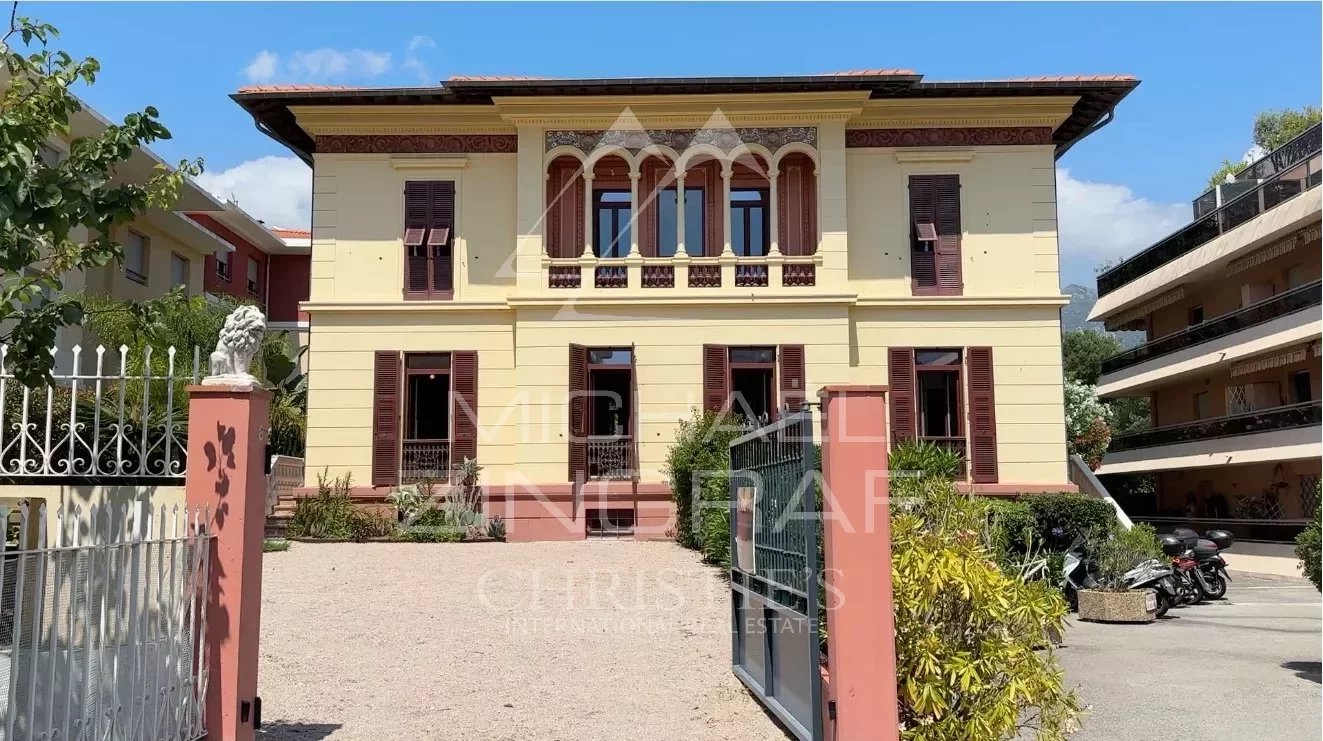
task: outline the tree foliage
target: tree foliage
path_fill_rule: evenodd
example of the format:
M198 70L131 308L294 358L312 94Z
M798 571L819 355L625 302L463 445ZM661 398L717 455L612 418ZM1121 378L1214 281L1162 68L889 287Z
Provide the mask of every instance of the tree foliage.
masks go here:
M1256 116L1253 127L1253 138L1254 144L1269 152L1285 144L1319 122L1323 117L1318 106L1305 106L1299 109L1285 109L1262 111Z
M1297 536L1295 543L1295 552L1300 561L1299 566L1301 571L1314 585L1318 589L1323 591L1323 508L1316 505L1312 514L1312 522Z
M122 258L122 246L113 239L114 229L155 207L170 208L185 177L201 173L201 161L182 161L176 170L160 167L145 183L115 181L114 174L140 146L171 137L152 106L124 117L122 124L110 124L98 135L72 138L68 153L57 161L42 155L49 141L70 136L72 118L83 108L70 89L77 84L93 85L100 67L95 58L78 59L48 46L59 34L55 27L17 16L17 2L12 7L8 29L0 41L7 87L0 96L0 205L0 322L0 340L9 344L8 368L25 385L49 382L53 359L49 352L59 327L81 323L85 311L79 298L63 294L62 277L72 272L100 267Z
M1227 181L1227 176L1230 175L1234 176L1246 167L1247 163L1243 161L1235 161L1228 159L1224 159L1222 163L1210 176L1205 190L1210 190Z
M1085 328L1081 328L1064 332L1062 337L1063 367L1066 376L1080 383L1092 386L1097 385L1102 369L1103 360L1122 351L1123 347L1120 341L1114 335Z

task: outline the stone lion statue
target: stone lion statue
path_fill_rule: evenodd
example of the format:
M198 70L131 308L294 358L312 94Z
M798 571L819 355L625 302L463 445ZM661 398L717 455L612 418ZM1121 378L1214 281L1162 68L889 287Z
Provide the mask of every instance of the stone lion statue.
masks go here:
M249 372L250 364L259 347L266 329L264 314L254 306L245 305L239 307L228 315L220 332L216 348L210 357L210 376L215 377L241 378L247 380L254 378Z

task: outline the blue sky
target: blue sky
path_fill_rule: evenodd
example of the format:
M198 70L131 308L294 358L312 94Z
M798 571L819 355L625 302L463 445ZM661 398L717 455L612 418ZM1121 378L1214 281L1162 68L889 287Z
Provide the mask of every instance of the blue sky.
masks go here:
M1249 149L1252 117L1259 109L1320 104L1320 5L1316 3L1086 3L685 4L175 3L22 3L20 12L57 25L63 33L58 47L102 61L101 80L81 95L112 119L151 103L177 137L153 148L169 160L202 155L210 175L207 186L235 195L246 208L273 221L306 220L306 205L295 197L302 174L281 148L260 134L227 94L251 81L413 85L457 74L632 76L791 74L878 67L911 68L934 80L1053 74L1133 73L1144 82L1119 108L1116 121L1076 147L1059 164L1063 281L1090 282L1097 257L1133 252L1188 220L1188 204L1223 157L1238 159Z

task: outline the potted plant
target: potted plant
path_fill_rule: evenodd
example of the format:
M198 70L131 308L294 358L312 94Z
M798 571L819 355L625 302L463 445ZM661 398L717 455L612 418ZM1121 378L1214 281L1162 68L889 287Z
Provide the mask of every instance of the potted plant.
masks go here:
M1091 548L1098 585L1096 589L1081 590L1078 595L1078 613L1081 620L1126 623L1146 623L1156 620L1158 595L1151 589L1133 590L1125 584L1124 575L1143 561L1154 558L1161 558L1161 550L1152 528L1146 525L1136 525L1128 530L1117 530L1102 538L1095 540Z

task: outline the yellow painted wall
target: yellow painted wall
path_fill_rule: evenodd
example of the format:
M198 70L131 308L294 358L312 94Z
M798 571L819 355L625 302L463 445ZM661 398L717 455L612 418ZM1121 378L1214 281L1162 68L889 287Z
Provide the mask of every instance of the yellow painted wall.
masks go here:
M917 174L959 174L961 183L962 255L964 295L994 297L1060 294L1055 199L1055 165L1051 146L1005 146L972 148L948 154L944 160L900 161L915 154L913 149L884 148L846 149L850 287L862 296L911 296L908 196L908 177Z
M585 308L570 316L556 308L522 308L517 311L329 312L316 317L312 334L307 469L310 484L325 467L334 475L350 472L359 485L370 484L372 377L373 351L479 351L479 456L486 483L564 483L567 479L568 346L572 343L602 347L634 344L636 351L641 475L644 481L662 481L666 452L678 421L702 404L701 345L805 345L808 396L826 384L887 382L886 348L893 346L938 347L993 345L1000 481L1048 485L1066 482L1059 329L1055 308L965 309L849 309L843 305Z
M401 301L403 287L403 190L405 181L453 179L456 184L455 269L456 301L505 299L514 284L516 154L473 154L460 157L402 158L383 155L318 155L314 171L313 234L310 301Z

